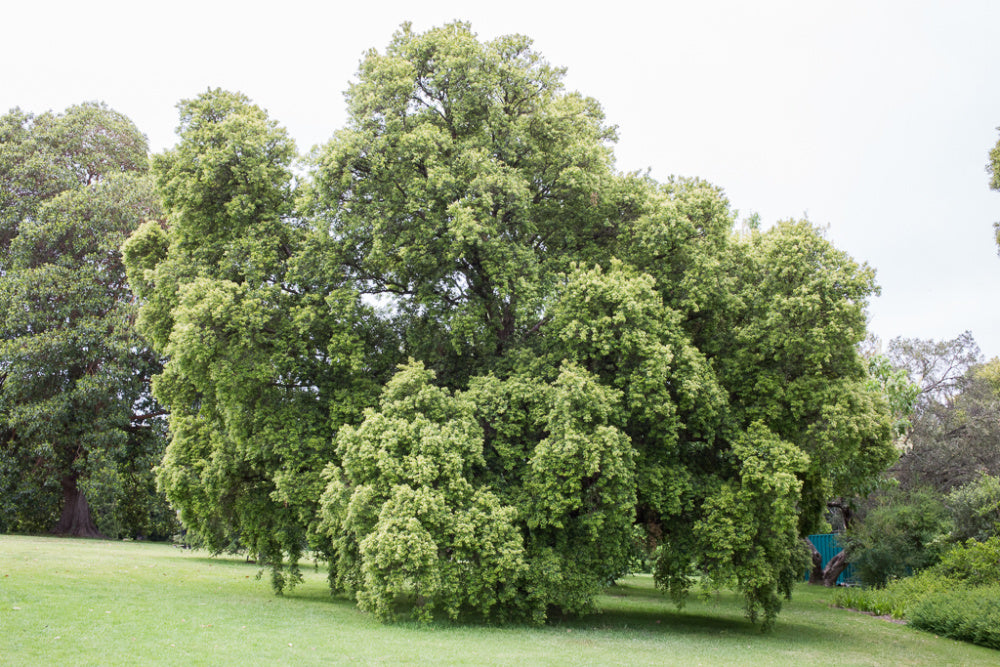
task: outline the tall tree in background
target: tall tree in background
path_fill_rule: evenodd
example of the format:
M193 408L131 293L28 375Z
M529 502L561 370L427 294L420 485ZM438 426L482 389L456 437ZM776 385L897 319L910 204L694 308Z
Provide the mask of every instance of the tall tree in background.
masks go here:
M940 341L896 338L889 344L888 355L901 368L905 369L921 391L899 462L892 467L891 473L905 489L930 487L942 494L975 480L982 474L1000 475L1000 386L997 360L982 364L979 348L969 331L952 340Z
M996 145L989 153L989 162L986 167L987 171L990 175L990 188L996 190L1000 190L1000 140ZM1000 222L996 222L994 226L998 248L1000 250Z
M38 530L58 506L62 510L51 532L84 537L100 536L87 499L87 489L100 487L105 493L99 500L110 533L147 534L168 530L170 518L152 487L151 469L163 450L162 414L148 393L149 376L158 368L157 359L131 327L138 308L126 281L118 247L145 219L159 217L157 198L147 177L146 140L126 117L99 104L83 104L58 115L49 113L37 116L14 110L0 119L0 391L0 482L4 522L10 530Z

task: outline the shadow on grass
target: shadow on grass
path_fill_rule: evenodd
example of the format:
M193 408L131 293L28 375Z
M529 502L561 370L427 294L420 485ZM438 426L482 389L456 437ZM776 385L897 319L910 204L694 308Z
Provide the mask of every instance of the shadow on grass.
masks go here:
M720 605L717 611L703 612L706 603L700 601L693 605L702 608L695 612L688 607L679 611L668 598L658 591L643 588L613 587L615 592L604 596L598 601L598 611L582 615L568 614L550 610L547 620L541 627L524 620L501 624L483 619L477 612L465 611L456 622L439 617L429 624L415 620L411 615L414 608L412 596L400 596L395 607L398 619L393 626L412 630L475 629L489 628L504 632L560 630L573 630L585 633L614 633L618 635L624 632L652 637L673 634L717 638L721 636L761 636L759 626L752 625L742 614L742 609L727 602ZM639 604L642 608L632 609L606 608L609 596L625 602Z
M706 596L693 593L679 610L667 595L652 585L651 579L638 579L610 586L597 600L598 611L580 616L552 611L543 627L524 622L501 624L484 620L478 613L466 612L456 622L440 617L428 624L413 619L414 599L408 595L401 595L396 603L397 621L391 624L400 629L427 630L490 628L497 630L517 630L572 629L587 632L629 632L652 636L663 635L682 635L692 637L776 637L795 643L797 638L808 636L812 640L836 642L842 637L839 631L818 625L798 623L780 613L774 632L761 634L760 625L751 624L745 616L741 598L734 593L726 592ZM308 580L285 592L282 598L299 603L330 605L345 611L358 611L354 597L330 592L325 580L325 565L310 560L299 565ZM247 560L245 555L222 554L214 557L206 551L178 551L176 557L189 563L226 568L269 582L269 569Z

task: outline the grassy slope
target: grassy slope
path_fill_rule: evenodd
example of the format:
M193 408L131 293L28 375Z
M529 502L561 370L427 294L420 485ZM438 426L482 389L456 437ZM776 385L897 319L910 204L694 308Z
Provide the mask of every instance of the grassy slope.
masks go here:
M599 600L602 612L585 618L557 621L543 628L399 624L384 626L357 610L349 600L329 597L323 572L308 572L305 583L283 598L272 595L266 576L258 581L256 566L162 545L0 536L0 665L69 664L300 664L340 662L387 664L413 663L538 665L543 664L698 664L993 665L1000 663L1000 652L942 639L876 618L828 607L831 592L802 585L780 615L776 632L763 636L744 620L737 598L727 593L706 601L694 599L679 612L653 588L649 577L634 577Z

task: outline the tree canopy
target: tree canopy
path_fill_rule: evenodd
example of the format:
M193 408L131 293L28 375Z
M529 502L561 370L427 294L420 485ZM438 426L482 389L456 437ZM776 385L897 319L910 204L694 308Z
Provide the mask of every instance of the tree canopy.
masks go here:
M982 474L1000 475L1000 393L1000 359L982 363L979 348L969 331L954 339L943 341L897 338L890 343L889 354L901 368L905 369L922 390L904 444L903 454L890 473L906 488L931 487L942 495L974 481Z
M418 615L477 613L487 618L544 620L553 610L586 611L603 586L629 570L640 544L652 545L657 582L680 602L700 572L711 585L734 586L746 596L748 614L769 626L806 563L800 536L820 524L828 495L862 487L893 460L892 419L884 392L874 387L857 345L866 337L864 307L876 290L873 271L837 249L808 221L782 221L766 231L734 232L735 216L721 189L696 179L655 180L614 170L613 133L597 101L563 88L564 71L547 63L521 35L480 42L467 24L455 23L419 34L404 24L385 51L367 53L347 94L349 122L295 170L295 147L278 125L242 95L213 89L181 104L180 143L152 163L167 222L142 226L123 247L129 280L143 304L136 326L166 360L154 393L170 410L171 441L157 477L187 526L220 548L237 540L272 566L278 589L295 578L297 560L307 542L329 558L331 583L381 618L392 618L399 596L412 595Z

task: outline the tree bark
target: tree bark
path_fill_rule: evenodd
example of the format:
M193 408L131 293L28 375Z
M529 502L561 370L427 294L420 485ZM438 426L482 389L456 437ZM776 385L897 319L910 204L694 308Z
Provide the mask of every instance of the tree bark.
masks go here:
M829 560L823 574L823 585L827 587L831 587L835 586L840 575L846 568L848 564L846 557L846 552L842 550Z
M818 584L823 583L822 555L820 553L808 538L804 538L804 540L808 546L811 552L811 557L812 567L810 571L808 582L810 584Z
M74 475L63 479L61 483L63 488L64 502L61 518L51 532L55 535L100 539L107 539L98 529L92 518L88 502L84 493L78 488L77 479Z
M811 552L812 567L810 571L808 584L821 584L827 587L832 587L836 586L837 580L840 575L846 568L848 564L846 557L846 552L842 550L829 560L825 568L822 567L822 556L816 548L808 538L804 538Z

